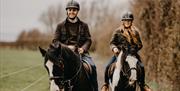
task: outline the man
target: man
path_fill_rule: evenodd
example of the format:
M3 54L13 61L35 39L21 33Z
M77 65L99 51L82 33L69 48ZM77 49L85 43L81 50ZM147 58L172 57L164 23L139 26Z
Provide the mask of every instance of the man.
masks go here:
M119 54L120 51L124 49L129 51L130 53L135 54L133 53L137 54L137 53L142 47L143 46L139 35L138 29L134 26L132 25L133 23L134 18L132 13L130 12L125 12L127 13L123 14L122 19L122 23L119 28L118 28L114 31L113 36L110 42L110 46L114 55L108 64L105 71L105 83L102 88L103 89L108 88L109 86L108 70L111 64L115 62L116 60L116 55ZM139 65L140 65L143 72L143 78L141 78L140 84L143 88L144 86L144 91L150 91L147 88L146 84L145 86L144 76L145 78L144 67L142 63L139 63Z
M93 73L92 71L92 76L90 78L93 83L91 84L95 86L95 91L98 91L97 75L96 71L96 67L92 60L92 59L89 55L88 51L90 47L92 42L91 40L91 36L89 30L88 25L80 20L77 16L80 9L80 7L79 3L73 0L67 3L66 9L67 13L67 17L66 20L59 24L58 25L56 30L54 40L53 38L53 43L55 46L57 42L60 42L61 44L66 46L75 51L75 49L77 49L76 53L77 52L82 55L82 60L88 61L88 62L92 67Z

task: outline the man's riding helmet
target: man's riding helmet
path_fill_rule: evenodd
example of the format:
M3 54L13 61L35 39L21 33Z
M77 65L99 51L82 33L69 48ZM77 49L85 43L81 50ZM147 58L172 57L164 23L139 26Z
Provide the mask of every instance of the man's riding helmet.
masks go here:
M133 16L132 12L127 12L125 13L124 13L121 20L123 21L124 20L129 20L133 21L134 20L134 16Z
M70 8L76 8L76 9L80 10L80 6L79 3L73 0L72 0L68 2L66 6L66 10Z

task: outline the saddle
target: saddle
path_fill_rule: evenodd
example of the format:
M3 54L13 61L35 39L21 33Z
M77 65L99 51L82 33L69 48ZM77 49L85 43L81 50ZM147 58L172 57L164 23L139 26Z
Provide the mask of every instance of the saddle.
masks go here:
M92 73L92 68L90 64L85 60L82 60L84 69L86 72L86 73L91 75Z

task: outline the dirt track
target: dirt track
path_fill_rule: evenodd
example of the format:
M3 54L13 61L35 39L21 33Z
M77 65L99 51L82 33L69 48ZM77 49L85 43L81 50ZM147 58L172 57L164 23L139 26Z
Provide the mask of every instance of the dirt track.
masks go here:
M104 82L104 75L105 65L106 65L108 60L107 59L109 58L103 58L95 54L91 54L92 57L97 68L97 75L98 81L99 91L100 91L100 89L102 85Z

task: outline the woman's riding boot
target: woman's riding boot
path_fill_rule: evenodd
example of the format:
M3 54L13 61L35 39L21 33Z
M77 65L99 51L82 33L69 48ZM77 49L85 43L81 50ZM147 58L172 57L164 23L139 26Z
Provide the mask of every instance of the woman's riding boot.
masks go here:
M148 87L145 83L145 73L144 66L141 62L140 65L140 66L142 74L140 81L140 83L141 91L149 91L149 85Z

